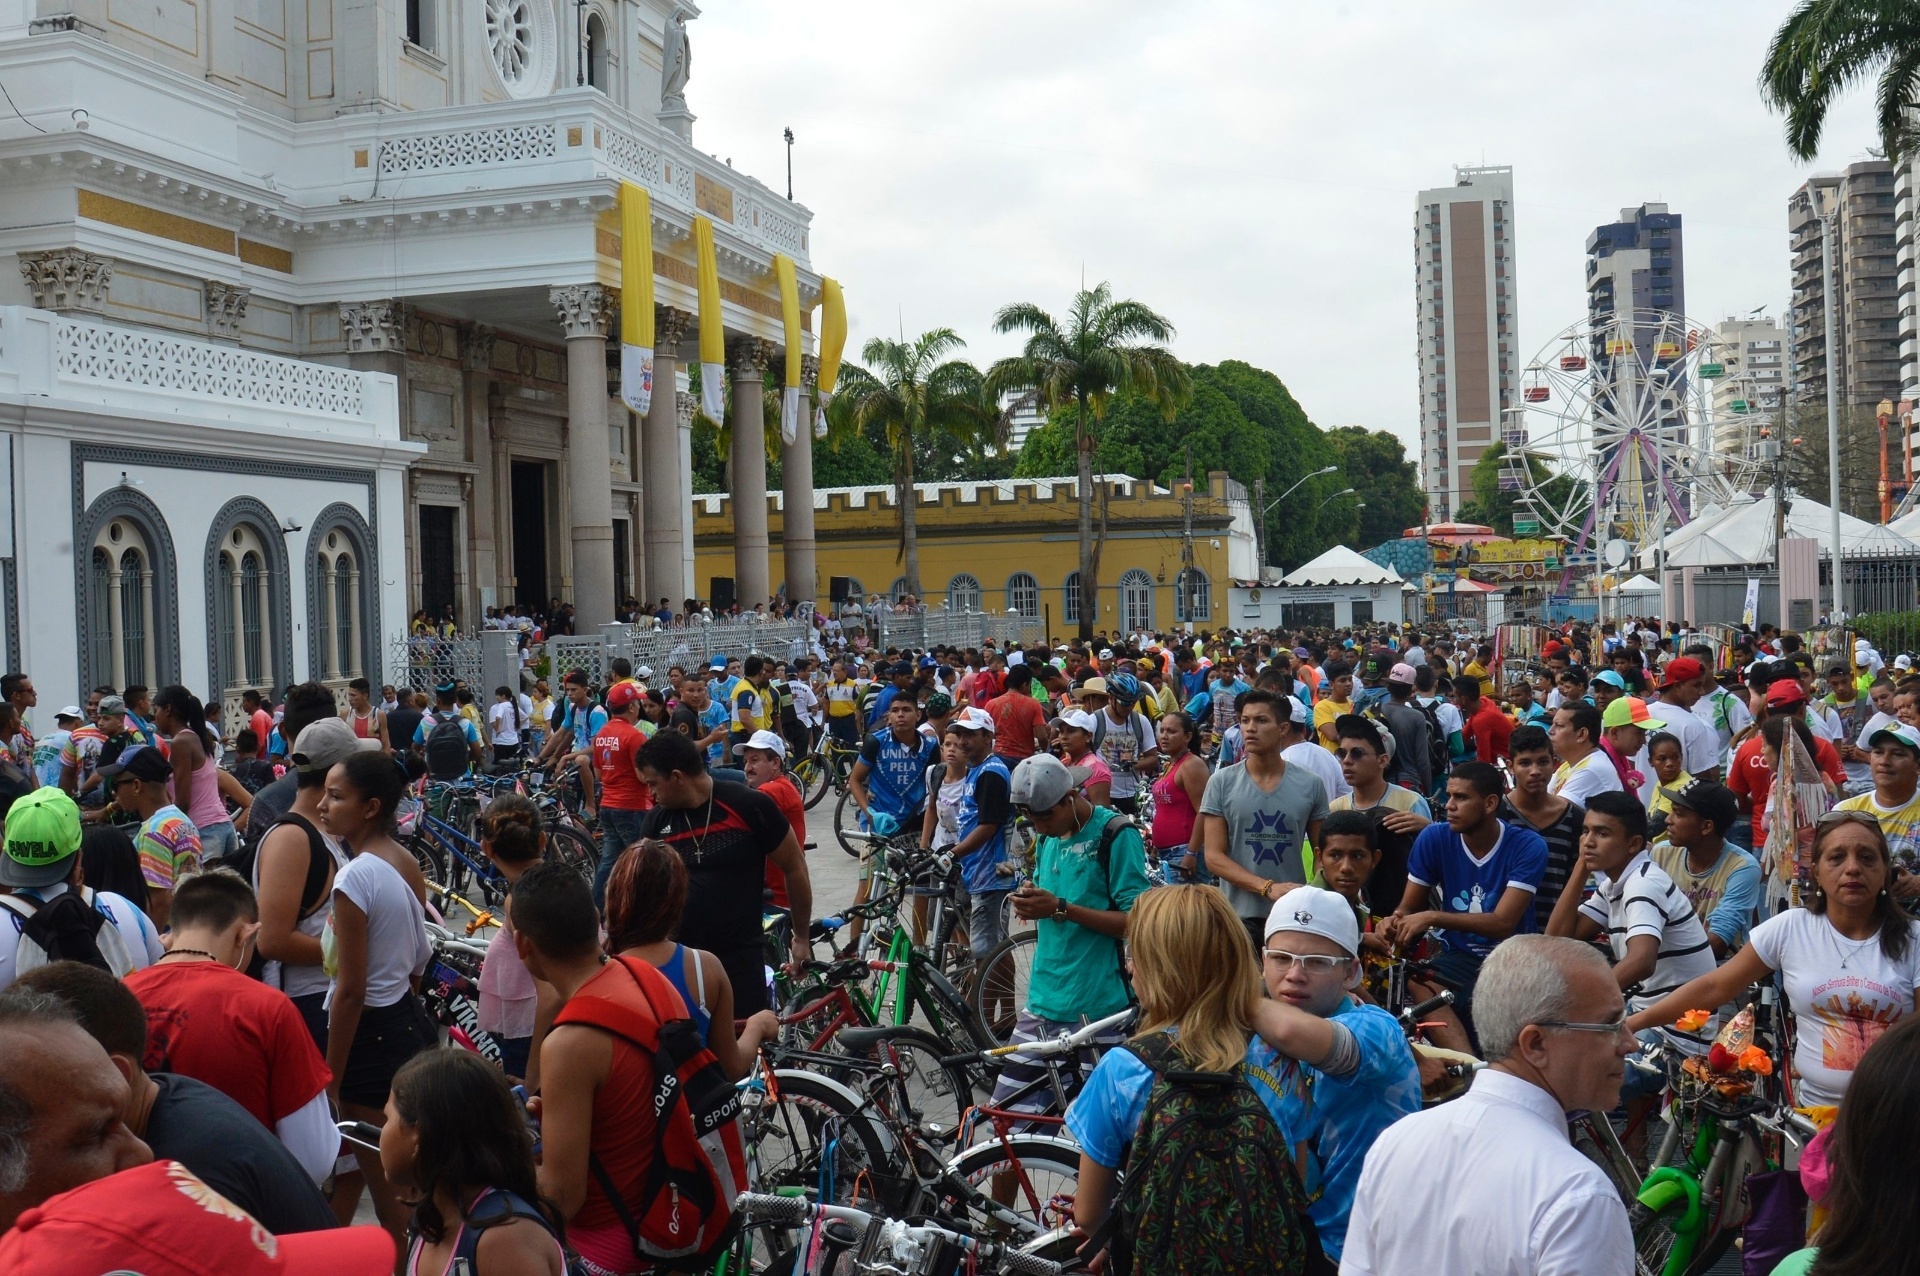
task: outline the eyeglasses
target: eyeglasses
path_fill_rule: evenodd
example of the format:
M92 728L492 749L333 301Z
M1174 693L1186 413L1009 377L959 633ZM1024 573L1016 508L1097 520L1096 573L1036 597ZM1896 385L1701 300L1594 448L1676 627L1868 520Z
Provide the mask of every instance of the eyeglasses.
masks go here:
M1345 965L1350 959L1346 957L1316 954L1296 954L1282 950L1265 949L1264 956L1284 972L1289 971L1296 966L1302 967L1307 973L1317 975L1329 974Z
M1627 1018L1624 1009L1620 1016L1610 1021L1603 1022L1540 1021L1535 1025L1544 1029L1553 1029L1609 1036L1617 1036L1626 1028Z

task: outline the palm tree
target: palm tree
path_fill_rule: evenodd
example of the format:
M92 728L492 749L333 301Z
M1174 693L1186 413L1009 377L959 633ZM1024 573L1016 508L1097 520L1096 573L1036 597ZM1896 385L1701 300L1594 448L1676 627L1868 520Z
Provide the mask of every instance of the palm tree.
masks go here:
M1186 368L1162 345L1175 337L1169 320L1137 301L1113 300L1109 284L1104 282L1075 296L1064 329L1050 314L1029 302L1002 307L993 320L996 332L1023 332L1028 335L1021 354L997 361L987 375L987 390L996 397L1007 392L1033 391L1049 412L1068 405L1074 406L1080 555L1080 637L1091 639L1097 617L1099 549L1092 532L1094 429L1115 397L1133 393L1156 404L1170 423L1191 391Z
M1920 119L1915 118L1914 90L1920 73L1920 0L1803 0L1773 36L1760 76L1760 93L1769 106L1786 114L1788 150L1799 160L1811 160L1816 155L1827 114L1835 98L1848 87L1877 75L1876 112L1885 155L1896 162L1920 147Z
M851 365L843 369L839 386L829 406L830 429L883 437L892 459L907 591L917 597L921 594L914 473L917 454L929 449L961 451L973 448L993 427L991 418L983 418L980 403L981 372L967 361L944 358L966 344L951 328L942 327L924 333L913 342L871 338L861 350L865 366Z

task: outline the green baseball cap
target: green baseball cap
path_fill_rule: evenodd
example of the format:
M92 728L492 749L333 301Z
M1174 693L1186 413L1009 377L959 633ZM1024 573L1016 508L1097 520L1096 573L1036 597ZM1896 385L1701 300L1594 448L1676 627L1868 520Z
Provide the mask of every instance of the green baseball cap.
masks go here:
M59 788L44 787L16 800L6 812L4 854L0 854L0 883L16 888L35 888L53 885L65 880L71 874L71 861L81 845L80 811L71 797Z

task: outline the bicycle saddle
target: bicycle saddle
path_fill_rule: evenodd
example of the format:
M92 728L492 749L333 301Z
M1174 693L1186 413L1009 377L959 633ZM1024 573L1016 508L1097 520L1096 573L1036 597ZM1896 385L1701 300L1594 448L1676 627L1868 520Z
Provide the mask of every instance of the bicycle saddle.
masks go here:
M879 1043L906 1035L916 1035L914 1028L898 1025L883 1025L871 1027L849 1027L841 1029L835 1036L835 1041L850 1053L862 1053Z

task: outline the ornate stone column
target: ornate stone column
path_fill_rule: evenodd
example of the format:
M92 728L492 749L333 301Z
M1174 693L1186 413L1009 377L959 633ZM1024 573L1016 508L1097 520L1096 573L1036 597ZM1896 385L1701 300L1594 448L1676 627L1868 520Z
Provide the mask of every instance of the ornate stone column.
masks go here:
M204 286L205 315L209 333L214 337L238 341L250 298L252 288L209 279Z
M743 613L770 600L768 512L765 466L766 456L764 375L774 347L758 338L748 336L731 339L727 347L727 363L732 395L731 414L730 494L734 522L735 576L736 597Z
M691 484L690 466L683 461L677 387L684 338L692 330L694 315L662 305L656 308L654 393L649 411L641 424L644 502L644 578L649 597L642 599L650 607L664 596L677 611L685 598L697 592L684 567L682 550L683 532L690 540Z
M48 251L19 254L19 269L32 295L34 307L68 313L104 313L114 266L114 259L76 249L58 249Z
M479 324L464 324L460 326L458 351L462 373L461 405L466 423L467 460L476 467L469 526L474 581L478 596L473 599L474 606L501 605L510 600L503 588L506 574L501 568L498 506L504 504L504 440L494 437L491 399L494 328Z
M677 416L680 472L689 477L680 504L679 542L682 566L682 575L688 597L706 597L706 583L698 578L694 529L693 497L691 491L692 460L691 451L691 433L697 407L697 397L691 393L676 393L675 398ZM677 608L684 599L673 597L672 601Z
M812 391L818 375L818 359L807 355L802 360L802 391L799 429L795 443L782 446L783 508L783 551L788 597L793 602L818 600L813 492Z
M610 460L606 415L606 347L612 309L607 291L595 283L552 288L550 295L566 335L569 412L568 447L572 559L571 600L576 608L577 632L596 632L599 626L613 620L615 608Z

